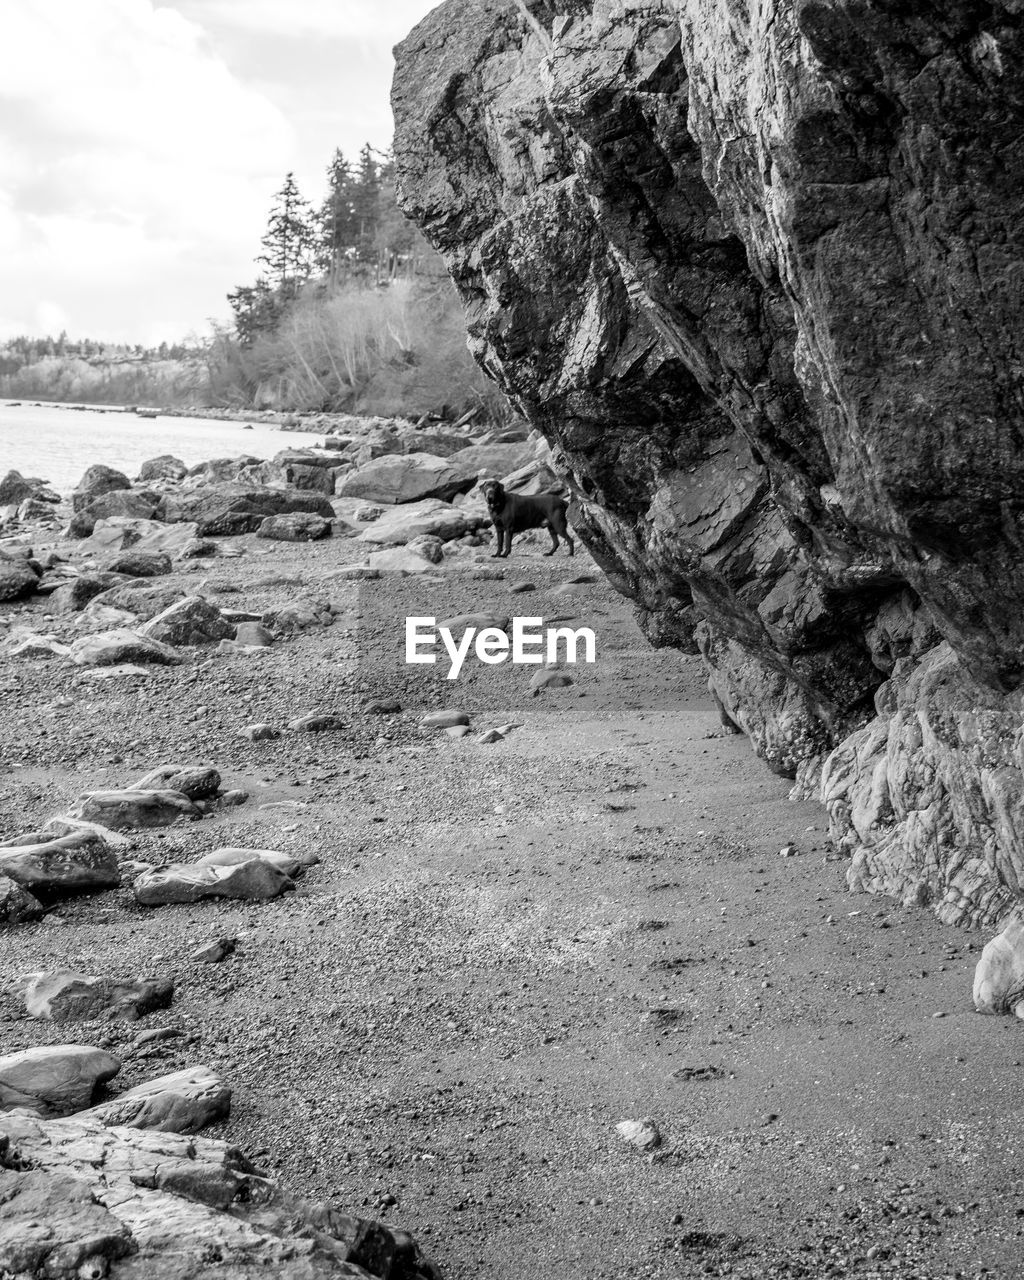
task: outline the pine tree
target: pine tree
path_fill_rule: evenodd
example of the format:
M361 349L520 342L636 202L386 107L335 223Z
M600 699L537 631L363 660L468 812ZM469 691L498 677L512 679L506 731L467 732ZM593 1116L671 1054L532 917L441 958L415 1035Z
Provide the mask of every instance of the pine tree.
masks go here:
M256 259L268 269L270 285L286 293L292 293L310 275L315 236L310 214L310 206L300 195L293 174L289 172L280 191L276 193L266 232L261 242L266 252Z
M340 149L336 149L327 171L328 193L317 215L316 265L319 270L333 281L337 279L355 247L357 225L354 214L353 193L354 177L351 164L344 156Z

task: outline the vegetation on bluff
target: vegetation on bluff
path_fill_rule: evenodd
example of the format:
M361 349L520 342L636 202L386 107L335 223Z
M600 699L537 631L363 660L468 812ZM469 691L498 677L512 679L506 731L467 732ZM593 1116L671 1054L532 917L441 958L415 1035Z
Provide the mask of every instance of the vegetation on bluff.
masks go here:
M257 277L228 294L234 322L172 347L148 348L55 338L17 338L0 347L0 396L96 403L138 403L164 407L215 407L348 412L418 417L424 414L461 415L474 409L499 419L509 411L502 397L481 373L466 348L461 306L437 255L396 207L392 160L367 145L352 164L337 150L328 166L326 195L316 206L304 199L290 173L275 196L256 263Z

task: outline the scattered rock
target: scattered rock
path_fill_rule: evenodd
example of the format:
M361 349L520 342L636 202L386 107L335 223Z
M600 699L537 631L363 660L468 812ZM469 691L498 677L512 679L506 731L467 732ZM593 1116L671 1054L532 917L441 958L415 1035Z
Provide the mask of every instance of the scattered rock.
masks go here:
M185 794L169 789L151 789L145 790L125 789L118 791L101 791L84 793L70 812L72 816L115 831L136 830L167 826L180 818L199 819L203 814Z
M662 1140L658 1129L653 1121L649 1117L639 1120L624 1120L616 1125L616 1131L624 1141L642 1151L648 1151L653 1150L659 1146Z
M105 493L91 500L74 514L68 529L69 536L82 539L87 538L94 534L96 525L100 520L109 520L114 517L145 521L158 519L163 509L163 496L153 490L118 490Z
M0 1058L0 1111L24 1106L45 1116L63 1116L80 1110L90 1104L98 1086L112 1078L122 1067L117 1057L97 1048L74 1045L58 1045L32 1048ZM0 1266L5 1265L0 1255Z
M241 730L242 736L254 742L276 740L282 736L281 730L268 723L260 723L247 726Z
M363 702L362 709L365 714L372 715L388 715L400 713L402 709L400 702L393 698L371 698Z
M316 732L341 730L347 727L346 722L340 715L332 713L310 713L289 721L288 729L297 732Z
M472 729L467 725L462 724L458 725L453 725L448 727L443 730L446 734L454 739L461 739L472 733Z
M83 831L46 839L38 839L43 833L24 838L31 843L0 845L0 872L33 895L44 900L118 887L121 879L116 855L110 844L94 833Z
M108 563L106 571L134 578L150 578L169 574L172 570L172 563L169 556L162 552L147 552L133 549L122 553Z
M133 887L137 901L144 906L155 906L173 903L190 903L212 897L220 897L248 900L268 900L294 888L294 882L274 859L254 854L243 861L226 865L207 862L195 864L175 864L154 869L139 876Z
M56 1022L104 1019L135 1021L149 1013L170 1006L175 990L171 980L143 979L123 981L68 971L56 971L32 974L24 993L25 1007L30 1016Z
M371 527L359 535L359 542L402 546L422 536L430 536L446 541L459 537L466 533L470 526L464 513L450 504L436 499L430 499L402 505L381 515L379 509ZM362 513L368 509L362 508L354 514L357 521L366 519Z
M184 479L188 472L186 465L179 459L171 455L159 455L142 463L138 476L138 480L143 483L156 480L168 480L176 482Z
M171 605L139 628L140 635L174 647L201 645L234 638L235 628L222 618L218 609L200 596L190 596Z
M125 664L150 663L165 665L179 664L183 659L172 647L155 639L124 628L116 628L89 636L80 637L71 645L70 660L78 666L119 666Z
M262 615L261 624L273 633L282 634L319 627L333 626L335 619L335 612L332 603L324 597L303 597L285 606L268 611Z
M27 561L21 558L12 558L0 552L0 601L14 600L34 594L39 584L39 576Z
M443 710L426 714L420 721L421 727L433 729L446 729L461 726L468 726L470 722L469 714L455 710Z
M44 913L44 907L32 894L5 874L0 873L0 924L21 924L39 919Z
M272 646L274 637L271 632L259 622L248 621L235 624L235 643L250 648L264 648Z
M368 556L368 567L379 575L382 572L394 572L406 574L415 574L426 573L434 567L431 561L417 552L408 548L394 547Z
M121 490L130 490L131 482L123 473L101 464L95 464L87 469L72 495L72 509L75 514L81 511L91 502L105 493Z
M131 791L166 790L182 794L193 802L215 798L221 788L221 774L214 768L209 766L195 766L185 767L165 765L150 771L130 787Z
M538 696L543 689L564 688L571 686L575 683L572 678L562 671L554 669L544 669L536 672L530 681L529 687L533 692L533 696Z
M510 623L510 618L506 615L495 615L487 613L470 613L447 618L437 623L438 628L445 628L451 633L453 637L457 637L467 629L472 628L479 632L485 629L496 629L505 633Z
M195 524L197 537L236 535L257 531L266 518L293 512L304 512L323 517L329 521L335 514L327 497L318 493L278 489L229 482L205 485L191 492L169 495L166 502L166 516L169 523L186 522Z
M237 939L232 938L221 938L198 948L190 954L189 959L196 962L215 964L223 961L235 951Z
M265 518L257 529L257 537L261 539L292 542L304 542L323 539L331 535L331 521L320 516L304 512L294 512Z

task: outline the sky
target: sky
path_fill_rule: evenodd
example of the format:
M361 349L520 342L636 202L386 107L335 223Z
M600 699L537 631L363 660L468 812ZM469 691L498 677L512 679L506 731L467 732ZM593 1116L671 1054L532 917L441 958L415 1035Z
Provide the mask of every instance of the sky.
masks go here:
M325 192L325 171L336 146L354 158L364 142L387 148L394 130L389 105L393 48L438 0L0 0L0 341L18 334L58 335L154 345L209 333L209 321L231 318L224 295L237 284L251 283L273 196L291 170L306 198L317 204Z

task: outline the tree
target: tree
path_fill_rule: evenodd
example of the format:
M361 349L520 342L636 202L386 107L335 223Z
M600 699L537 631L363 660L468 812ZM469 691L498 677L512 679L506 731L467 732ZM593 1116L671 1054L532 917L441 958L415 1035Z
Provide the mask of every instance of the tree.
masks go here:
M300 195L293 174L289 172L280 191L276 193L266 232L261 242L266 252L256 259L269 270L270 285L286 293L294 293L298 287L310 274L315 237L310 215L310 206Z
M327 171L328 192L316 218L317 226L316 265L319 270L332 281L336 281L356 244L357 228L353 199L354 177L351 164L344 156L340 149L336 149Z

